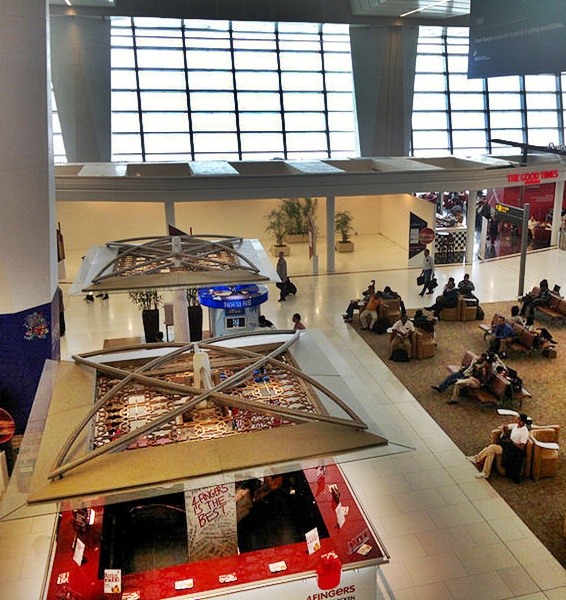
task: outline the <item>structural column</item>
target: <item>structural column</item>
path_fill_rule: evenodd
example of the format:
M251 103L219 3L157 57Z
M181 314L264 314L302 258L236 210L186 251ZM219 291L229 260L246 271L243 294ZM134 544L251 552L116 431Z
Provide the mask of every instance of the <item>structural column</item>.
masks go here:
M561 216L562 212L564 189L564 180L561 180L555 183L555 193L553 209L553 215L551 237L550 243L552 247L559 244L559 234L562 221L562 217Z
M411 125L416 57L418 37L418 27L374 26L352 26L350 30L351 49L354 83L355 107L360 156L406 156L410 155Z
M53 88L68 162L111 162L111 37L110 20L99 17L68 17L58 16L51 19L51 55Z
M335 231L334 227L335 215L335 196L330 196L326 198L326 210L327 232L326 238L327 244L327 272L331 273L335 272Z
M473 252L475 236L475 224L477 200L477 190L469 190L468 195L466 222L467 224L466 241L465 264L470 265L473 263Z
M0 79L2 83L0 94L0 204L2 211L0 222L0 361L0 405L12 413L16 421L17 433L23 433L45 360L59 355L58 310L51 305L57 285L56 230L52 149L51 112L51 89L48 56L48 3L43 0L3 0L0 4Z

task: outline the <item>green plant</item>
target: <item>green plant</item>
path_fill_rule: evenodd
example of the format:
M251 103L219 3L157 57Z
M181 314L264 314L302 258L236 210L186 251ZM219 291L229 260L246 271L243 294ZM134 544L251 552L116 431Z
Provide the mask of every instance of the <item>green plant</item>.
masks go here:
M282 200L282 206L287 218L287 223L286 234L291 235L308 235L308 219L310 213L315 217L318 200L310 198L305 198L301 200L296 198L288 198Z
M186 293L187 303L188 307L199 307L200 303L198 299L198 288L188 288L186 289Z
M163 303L163 297L155 290L144 290L142 291L132 291L128 294L130 301L136 305L141 310L147 310L158 309Z
M353 218L350 212L346 211L337 211L335 214L335 231L340 234L341 238L341 242L345 243L349 241L350 234L353 230L352 222Z
M268 224L264 231L273 234L276 246L282 246L285 233L287 232L287 215L283 207L281 205L280 207L272 210L266 217Z

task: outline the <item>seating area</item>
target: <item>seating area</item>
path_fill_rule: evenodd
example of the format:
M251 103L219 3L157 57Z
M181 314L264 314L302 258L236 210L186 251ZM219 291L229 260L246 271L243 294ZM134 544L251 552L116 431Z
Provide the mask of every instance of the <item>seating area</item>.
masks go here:
M521 475L526 478L531 478L537 480L543 478L556 476L560 462L560 450L559 445L560 425L550 425L540 426L533 424L530 428L530 433L529 440L525 449L525 459ZM498 428L491 431L489 442L491 444L497 444L502 429ZM496 464L497 471L505 477L505 470L501 463L501 457L497 457Z
M551 324L557 322L566 323L566 299L562 298L559 294L553 291L551 294L551 298L548 306L537 305L535 308L535 313L537 317L544 315L550 318ZM539 287L534 287L530 293L530 294L534 296L538 295Z
M470 321L476 319L478 305L476 300L472 299L468 299L461 295L458 299L458 303L456 307L450 308L443 308L440 312L440 319L446 321Z
M484 333L484 339L490 339L494 327L500 317L503 317L508 324L512 327L514 334L512 338L501 339L500 353L505 353L509 354L513 352L526 354L529 357L540 355L549 358L557 358L557 353L556 348L550 342L546 341L539 345L536 342L538 336L536 332L532 331L500 314L494 314L490 324L483 323L478 326Z
M521 409L523 400L532 396L523 386L520 390L514 390L509 379L495 373L492 378L488 382L477 389L469 388L465 389L467 396L476 400L482 404L490 404L501 408L504 407L516 409ZM473 361L478 359L478 355L468 349L465 353L460 365L448 364L447 369L452 373L456 373L463 367L469 366Z

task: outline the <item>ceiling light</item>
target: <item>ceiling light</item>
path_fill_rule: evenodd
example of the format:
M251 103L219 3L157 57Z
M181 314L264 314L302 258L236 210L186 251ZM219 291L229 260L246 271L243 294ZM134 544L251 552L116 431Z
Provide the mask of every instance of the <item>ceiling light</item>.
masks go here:
M430 8L447 3L450 0L440 0L440 1L432 3L411 11L401 14L400 17L405 17L418 12L421 12Z

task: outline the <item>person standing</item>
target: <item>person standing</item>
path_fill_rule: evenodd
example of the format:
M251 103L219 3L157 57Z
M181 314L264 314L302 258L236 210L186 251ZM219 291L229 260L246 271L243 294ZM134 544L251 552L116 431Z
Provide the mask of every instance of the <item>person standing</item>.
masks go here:
M276 267L276 271L281 281L275 284L280 289L280 295L279 302L285 301L288 294L287 288L288 278L287 267L287 263L282 250L279 254L278 261Z
M424 278L424 286L421 292L420 291L420 296L424 296L425 292L430 294L433 293L434 289L431 284L432 279L434 271L434 260L427 247L424 251L422 275Z

